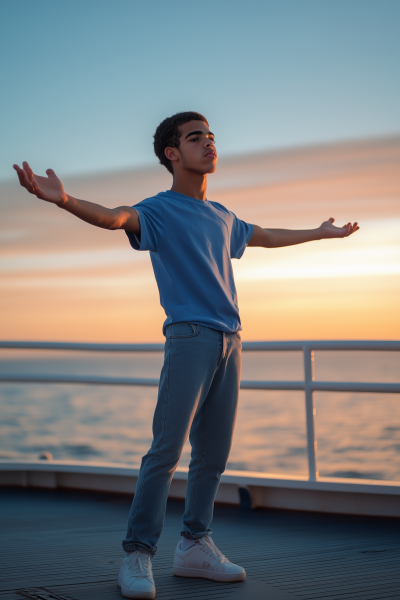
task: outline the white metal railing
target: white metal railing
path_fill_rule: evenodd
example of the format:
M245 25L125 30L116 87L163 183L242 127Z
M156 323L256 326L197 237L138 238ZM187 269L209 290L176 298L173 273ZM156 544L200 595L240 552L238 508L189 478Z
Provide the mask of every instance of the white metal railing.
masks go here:
M265 390L300 390L305 391L306 419L309 478L312 482L318 479L317 457L317 443L315 423L316 414L313 393L317 391L392 393L400 393L400 383L327 382L314 380L314 351L319 350L342 351L400 351L400 341L295 341L291 342L243 342L242 347L243 351L299 351L303 352L304 368L304 381L263 381L241 380L241 389ZM0 382L33 383L61 383L84 384L153 386L158 386L159 379L95 376L31 374L0 374ZM163 352L164 344L102 344L80 343L0 341L0 349L59 350L102 352Z

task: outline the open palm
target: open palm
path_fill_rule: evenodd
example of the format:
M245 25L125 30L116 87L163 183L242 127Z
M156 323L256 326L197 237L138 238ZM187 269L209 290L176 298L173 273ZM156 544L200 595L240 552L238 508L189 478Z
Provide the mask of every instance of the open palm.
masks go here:
M61 182L52 169L46 170L47 177L35 175L27 162L23 162L22 169L16 164L13 166L17 173L21 186L25 188L29 192L35 195L39 198L46 201L54 203L60 203L65 201L66 195L63 186Z
M330 218L329 220L322 223L320 229L323 235L323 238L341 238L346 237L350 235L359 229L358 223L356 221L354 224L348 223L342 227L337 227L333 225L335 218Z

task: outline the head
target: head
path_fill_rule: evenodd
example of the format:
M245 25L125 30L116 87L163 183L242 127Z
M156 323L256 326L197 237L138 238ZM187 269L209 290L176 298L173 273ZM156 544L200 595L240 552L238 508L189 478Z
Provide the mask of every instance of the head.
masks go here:
M174 175L174 170L183 168L198 172L202 174L211 173L215 171L217 160L217 155L214 143L214 135L209 129L208 123L204 116L196 112L189 111L175 114L161 122L154 135L154 151L159 160L160 164L164 165L170 173Z

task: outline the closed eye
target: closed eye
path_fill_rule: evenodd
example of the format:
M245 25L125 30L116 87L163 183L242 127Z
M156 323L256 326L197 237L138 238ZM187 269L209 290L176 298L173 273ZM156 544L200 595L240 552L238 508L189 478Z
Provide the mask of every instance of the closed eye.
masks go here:
M188 140L191 142L195 142L200 140L200 138L199 137L195 137ZM210 139L214 144L215 142L215 138L211 138L213 137L209 138L207 139Z

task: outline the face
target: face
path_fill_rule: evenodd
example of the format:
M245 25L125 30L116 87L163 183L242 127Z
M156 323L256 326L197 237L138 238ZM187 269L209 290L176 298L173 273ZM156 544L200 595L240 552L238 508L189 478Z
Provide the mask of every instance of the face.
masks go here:
M174 148L166 148L165 153L167 157L172 161L174 169L181 168L203 174L212 173L215 171L217 162L217 152L215 146L214 134L210 130L208 124L201 121L194 120L179 126L180 135L180 145L178 149Z

